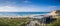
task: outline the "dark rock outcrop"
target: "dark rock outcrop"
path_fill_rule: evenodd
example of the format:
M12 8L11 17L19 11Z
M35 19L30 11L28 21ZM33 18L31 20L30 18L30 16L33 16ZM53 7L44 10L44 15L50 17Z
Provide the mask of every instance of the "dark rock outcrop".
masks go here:
M41 19L40 20L41 24L42 23L48 24L56 20L56 18L52 18L52 16L48 16L50 17L45 17Z

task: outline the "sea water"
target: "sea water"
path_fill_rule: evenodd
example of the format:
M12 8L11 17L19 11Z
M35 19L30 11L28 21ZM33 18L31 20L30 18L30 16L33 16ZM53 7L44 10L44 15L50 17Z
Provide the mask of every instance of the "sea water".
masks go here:
M22 16L29 15L40 14L46 14L50 12L0 12L0 16Z

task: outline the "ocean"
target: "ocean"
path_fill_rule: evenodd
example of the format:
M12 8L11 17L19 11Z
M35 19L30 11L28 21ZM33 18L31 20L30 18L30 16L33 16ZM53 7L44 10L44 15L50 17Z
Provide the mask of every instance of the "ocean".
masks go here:
M21 16L32 15L37 14L41 15L42 14L46 14L50 12L0 12L0 16Z

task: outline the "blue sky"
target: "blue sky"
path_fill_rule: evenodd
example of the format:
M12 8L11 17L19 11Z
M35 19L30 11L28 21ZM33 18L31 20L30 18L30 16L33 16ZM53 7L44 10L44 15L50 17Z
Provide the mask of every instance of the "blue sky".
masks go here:
M60 0L0 0L0 12L47 12L55 10L60 10Z

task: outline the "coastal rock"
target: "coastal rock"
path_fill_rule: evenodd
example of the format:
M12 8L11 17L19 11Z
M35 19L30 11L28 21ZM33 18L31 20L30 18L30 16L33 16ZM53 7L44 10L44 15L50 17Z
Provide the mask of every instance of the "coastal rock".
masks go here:
M41 24L42 23L48 24L56 20L55 18L52 18L52 16L48 16L50 17L45 17L41 19L40 20Z

